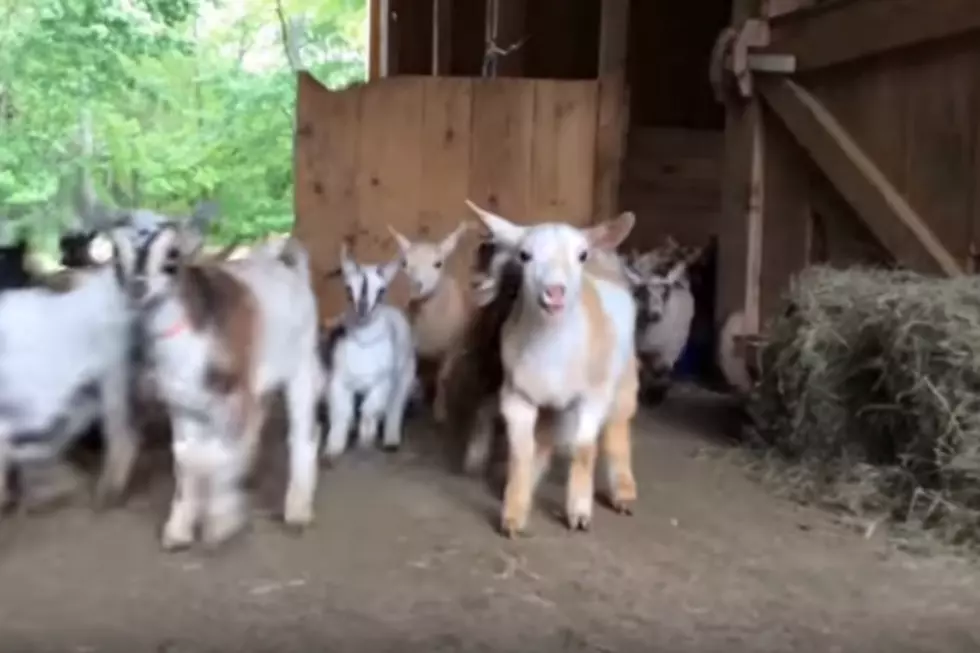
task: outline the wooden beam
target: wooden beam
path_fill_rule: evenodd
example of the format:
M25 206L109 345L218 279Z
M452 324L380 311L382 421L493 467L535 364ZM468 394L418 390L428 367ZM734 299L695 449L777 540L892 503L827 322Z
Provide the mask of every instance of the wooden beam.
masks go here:
M598 72L599 76L620 74L625 69L627 53L627 43L629 15L629 0L601 0L601 9Z
M451 68L452 46L452 12L454 0L434 0L433 7L433 41L432 64L432 74L438 76L449 75Z
M796 55L798 71L815 70L896 50L980 31L980 3L976 0L862 0L845 2L833 2L775 17L771 21L771 43L761 52L784 53Z
M898 260L918 269L954 276L963 273L961 265L942 244L928 226L821 102L801 86L790 80L759 78L758 85L764 99L816 164L882 243Z
M369 32L368 36L369 40L368 55L368 81L373 81L381 77L383 44L383 31L381 27L381 22L384 0L369 0L368 10L369 18Z

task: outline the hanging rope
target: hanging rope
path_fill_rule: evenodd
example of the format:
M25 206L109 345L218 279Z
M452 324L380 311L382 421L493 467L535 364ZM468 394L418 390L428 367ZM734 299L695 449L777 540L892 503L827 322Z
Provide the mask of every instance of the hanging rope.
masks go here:
M486 0L485 41L486 46L482 68L482 77L487 78L497 77L497 64L500 58L509 55L524 45L530 36L528 34L518 41L505 48L501 48L497 43L499 16L499 0Z

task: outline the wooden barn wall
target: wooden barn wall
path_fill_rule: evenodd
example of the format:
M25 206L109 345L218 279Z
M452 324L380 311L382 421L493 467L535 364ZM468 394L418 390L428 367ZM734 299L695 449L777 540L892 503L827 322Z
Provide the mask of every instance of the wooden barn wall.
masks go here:
M601 102L599 81L446 78L397 76L338 92L329 91L308 74L300 74L298 84L295 177L296 232L311 252L323 319L342 308L345 294L339 282L324 275L337 266L342 241L347 240L360 261L382 261L397 251L386 227L390 224L409 237L442 238L462 220L476 220L464 205L466 197L521 223L550 218L583 225L611 209L603 206L604 175L614 175L602 156L616 130L615 108ZM468 263L474 240L471 236L453 264L457 270ZM394 291L396 302L405 301L404 287Z
M830 110L917 212L927 220L931 229L955 258L966 264L970 256L970 244L978 239L980 223L980 198L977 188L980 172L977 155L980 142L980 89L980 47L975 39L944 43L902 52L895 52L866 63L856 63L800 79ZM902 261L915 267L917 261Z

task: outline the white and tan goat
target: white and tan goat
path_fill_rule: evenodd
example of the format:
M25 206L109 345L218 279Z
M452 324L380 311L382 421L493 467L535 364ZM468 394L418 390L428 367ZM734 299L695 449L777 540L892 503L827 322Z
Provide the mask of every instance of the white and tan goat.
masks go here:
M445 405L439 391L438 370L446 354L465 328L471 309L465 292L457 280L448 270L448 261L470 225L462 223L440 242L418 240L412 241L389 225L389 230L396 241L404 261L404 271L410 283L410 295L407 307L407 313L420 369L425 393L432 400L437 421L442 421L445 416Z
M200 244L186 246L187 234L181 228L169 225L156 232L141 248L133 248L125 238L116 238L116 269L138 311L152 382L171 415L176 486L168 520L161 535L164 549L176 549L192 544L197 523L202 522L205 542L218 545L238 532L246 522L243 483L256 455L268 394L282 387L289 416L289 481L285 500L284 519L289 526L302 527L312 522L317 473L315 409L323 381L317 358L317 317L306 252L296 240L287 241L277 257L256 257L230 262L191 262L182 252L195 250Z
M330 425L323 452L324 459L334 460L343 452L351 428L357 402L360 398L360 421L358 427L358 444L362 448L373 446L383 421L382 445L388 451L396 450L401 445L403 416L416 372L416 358L412 341L411 327L400 309L382 302L386 291L402 266L400 258L382 265L359 264L349 257L345 243L341 253L341 269L348 297L347 310L329 336L330 346L322 350L323 363L329 378L325 393Z
M572 457L566 492L566 516L571 529L589 529L592 520L594 471L600 434L608 467L612 505L626 512L637 496L628 447L630 423L636 409L637 376L634 345L636 307L623 268L610 252L626 238L636 220L631 212L586 230L555 222L521 227L468 201L497 242L511 251L523 267L520 295L502 328L500 349L505 381L500 391L500 411L507 426L509 465L501 521L502 533L511 537L525 529L535 486L549 463L555 444L569 448ZM554 439L536 436L536 425L542 408L555 411ZM602 259L596 271L585 270L590 256Z

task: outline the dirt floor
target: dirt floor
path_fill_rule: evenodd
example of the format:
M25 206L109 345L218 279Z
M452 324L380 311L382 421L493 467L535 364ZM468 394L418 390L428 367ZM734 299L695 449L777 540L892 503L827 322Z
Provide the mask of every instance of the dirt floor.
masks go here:
M0 524L0 651L196 653L215 651L601 651L726 652L805 651L976 652L980 647L980 566L951 558L922 558L897 551L878 535L870 539L837 524L830 515L773 498L726 455L717 455L726 445L702 435L727 418L717 403L681 390L656 412L639 417L635 434L636 468L641 496L634 516L618 516L599 506L591 533L569 533L552 514L560 503L561 485L544 485L529 536L508 542L493 530L498 502L487 484L450 473L414 429L408 436L415 442L398 454L354 454L321 475L315 528L300 536L288 535L274 517L281 501L281 480L268 480L256 496L251 530L228 549L210 554L197 550L173 554L161 553L156 538L168 501L170 481L166 466L156 464L124 508L94 515L85 501L37 514L17 515ZM275 473L283 464L280 445L265 467Z

